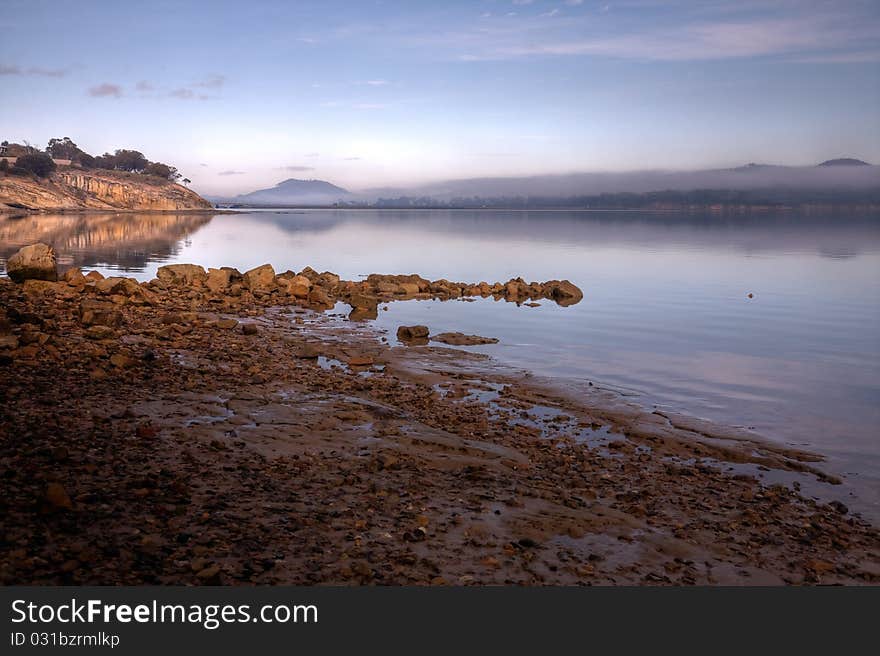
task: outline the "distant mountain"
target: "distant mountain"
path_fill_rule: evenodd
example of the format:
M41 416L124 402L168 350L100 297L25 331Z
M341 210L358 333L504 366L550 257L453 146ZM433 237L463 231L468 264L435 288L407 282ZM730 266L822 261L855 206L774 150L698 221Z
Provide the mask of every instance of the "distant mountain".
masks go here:
M348 198L351 194L347 190L322 180L303 180L290 178L279 183L274 187L236 196L232 201L236 203L278 205L288 204L297 205L327 205Z
M861 160L853 158L839 158L825 161L817 165L823 167L836 166L870 166L870 164Z

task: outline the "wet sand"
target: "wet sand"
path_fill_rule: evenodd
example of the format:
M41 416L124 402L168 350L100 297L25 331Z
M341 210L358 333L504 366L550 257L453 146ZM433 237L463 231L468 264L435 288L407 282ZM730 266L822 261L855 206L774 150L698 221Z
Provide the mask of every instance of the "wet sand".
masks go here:
M805 474L819 486L833 485L818 456L762 442L749 433L640 409L605 389L562 389L464 350L430 346L392 346L367 323L347 320L331 312L337 299L351 303L352 319L367 318L401 290L377 291L376 304L352 297L361 292L328 275L305 271L313 278L311 292L300 299L288 283L228 280L216 291L201 277L173 276L151 283L101 282L97 276L58 282L0 280L0 467L7 492L1 498L0 582L7 584L823 584L875 584L880 582L880 532L838 502L817 502L792 485L771 482ZM377 276L371 285L399 283Z

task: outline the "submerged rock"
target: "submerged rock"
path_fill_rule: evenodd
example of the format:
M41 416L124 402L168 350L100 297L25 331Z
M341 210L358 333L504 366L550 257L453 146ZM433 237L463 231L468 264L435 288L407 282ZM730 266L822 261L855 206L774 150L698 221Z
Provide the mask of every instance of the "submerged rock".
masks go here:
M42 243L36 243L20 249L7 260L6 267L8 276L15 282L23 282L30 279L53 281L58 280L57 269L57 258L55 250L49 245Z
M476 335L468 335L458 332L446 332L430 337L431 341L435 341L451 345L462 346L489 344L498 343L499 339L495 338L484 337Z

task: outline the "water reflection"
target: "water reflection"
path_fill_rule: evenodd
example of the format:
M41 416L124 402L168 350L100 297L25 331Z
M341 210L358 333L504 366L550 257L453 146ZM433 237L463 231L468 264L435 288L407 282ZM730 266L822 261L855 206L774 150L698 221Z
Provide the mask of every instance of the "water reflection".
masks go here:
M60 215L0 215L0 263L5 267L6 259L22 246L40 241L53 245L59 253L59 261L62 266L95 267L100 265L113 270L140 272L152 263L166 261L178 253L181 248L180 240L208 223L213 216L200 214L171 215L165 214L64 214Z

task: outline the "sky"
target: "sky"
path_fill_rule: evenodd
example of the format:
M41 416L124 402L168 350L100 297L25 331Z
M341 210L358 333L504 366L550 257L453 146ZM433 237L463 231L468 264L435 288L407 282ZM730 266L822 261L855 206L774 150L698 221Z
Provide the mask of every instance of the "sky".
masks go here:
M421 184L446 179L600 171L681 170L736 166L750 162L807 165L845 155L880 164L880 1L740 0L735 2L658 0L552 0L214 1L0 0L0 139L44 145L50 137L69 136L92 155L127 147L178 167L201 193L230 195L270 186L287 178L325 179L352 190Z

